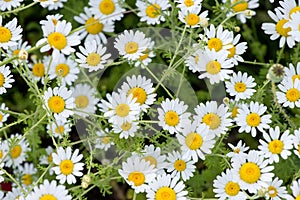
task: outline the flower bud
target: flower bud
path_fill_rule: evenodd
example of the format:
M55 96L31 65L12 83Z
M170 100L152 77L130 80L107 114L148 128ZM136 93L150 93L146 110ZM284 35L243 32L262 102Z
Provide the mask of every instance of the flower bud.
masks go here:
M91 180L90 176L86 174L86 175L83 176L82 181L87 183L90 184Z
M201 18L200 21L200 23L199 23L201 27L206 28L208 25L208 20L204 18Z
M262 187L263 188L259 189L257 193L259 197L265 197L266 192L267 192L266 188Z
M231 100L227 97L225 97L224 99L223 97L223 102L225 105L229 105L230 101Z
M18 58L21 60L27 60L28 58L28 52L27 51L22 49L23 50L20 50L18 54Z
M88 188L89 184L83 181L81 184L81 187L84 189Z
M239 26L235 26L234 29L235 32L240 32L240 27Z
M256 12L248 9L244 11L245 16L247 17L251 17L255 15L256 13Z

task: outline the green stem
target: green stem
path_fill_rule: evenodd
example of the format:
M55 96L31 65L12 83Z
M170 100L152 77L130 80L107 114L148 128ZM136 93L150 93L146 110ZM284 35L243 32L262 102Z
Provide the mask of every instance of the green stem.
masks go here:
M33 6L39 2L32 2L32 3L27 5L23 7L19 7L13 10L7 11L0 14L2 16L9 14L20 12L20 11L28 9L28 8Z

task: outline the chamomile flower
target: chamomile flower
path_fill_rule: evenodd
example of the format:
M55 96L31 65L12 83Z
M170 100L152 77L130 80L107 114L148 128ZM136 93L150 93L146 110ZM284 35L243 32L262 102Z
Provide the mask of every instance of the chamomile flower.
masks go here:
M139 126L138 122L123 122L125 123L118 125L120 124L113 124L113 132L119 134L119 138L122 139L122 138L127 139L130 137L134 137L135 135L135 134L139 128Z
M51 61L51 56L45 56L41 59L39 59L35 56L32 56L31 59L33 62L28 64L28 66L31 70L31 72L30 76L36 81L42 80L40 81L44 84L45 75L48 70L50 59Z
M298 6L295 0L281 0L283 1L279 1L279 3L281 7L278 7L279 10L284 14L284 18L287 19L291 19L291 15L299 11L299 4Z
M159 119L158 125L162 127L165 130L169 131L170 134L178 133L182 131L185 126L190 123L189 117L190 113L186 112L188 107L189 106L185 105L183 101L179 101L178 97L174 100L167 99L161 103L161 108L157 108L158 114L158 121Z
M53 163L57 166L55 166L50 169L53 170L57 176L56 177L57 180L59 180L60 184L64 184L67 181L68 184L72 184L77 182L75 176L80 177L84 174L81 172L83 169L84 163L83 163L79 161L83 158L83 154L77 155L79 154L79 150L77 149L72 153L71 147L66 147L68 148L64 149L60 146L57 150L57 153L52 153L53 161Z
M296 155L300 158L300 129L298 129L294 131L294 135L292 135L293 139L292 138L294 148L293 151L295 154Z
M241 35L239 34L235 36L231 44L227 45L230 47L226 50L230 53L227 56L230 61L235 65L238 65L238 62L244 62L244 60L241 56L242 54L246 52L247 46L247 42L239 42Z
M19 64L19 62L22 62L23 61L27 63L29 61L26 59L21 59L20 58L19 54L21 51L25 51L27 52L31 47L31 46L27 44L29 43L27 41L19 40L17 45L13 46L12 46L6 51L7 55L7 58L10 58L14 56L16 56L20 59L18 59L12 61L14 65L15 66Z
M145 68L145 66L147 66L152 62L152 58L155 57L155 52L154 54L153 48L155 44L154 41L151 41L148 48L143 52L142 52L143 54L134 62L134 66L137 67Z
M160 23L165 21L165 19L164 15L167 15L168 13L167 11L171 6L168 1L164 0L163 1L159 0L150 0L146 2L141 0L137 0L136 3L136 5L139 11L138 12L137 14L140 18L141 16L140 20L141 22L145 22L149 25L151 25L160 24Z
M62 120L62 121L66 120L69 116L73 114L72 110L75 106L74 99L72 96L72 91L68 90L66 87L62 86L60 87L56 87L53 89L49 87L48 90L45 91L44 96L44 108L45 108L54 114L54 118L57 120Z
M100 149L104 149L102 150L107 151L113 144L114 146L114 142L112 140L111 136L108 135L109 130L107 129L106 129L103 131L104 130L96 131L96 135L99 137L95 140L95 148Z
M299 28L300 24L300 15L299 11L297 12L296 12L292 14L291 13L291 18L289 22L288 23L290 30L289 34L295 41L300 42L300 32Z
M182 132L181 133L183 134L177 134L177 138L181 146L181 150L186 154L188 159L191 158L194 162L198 162L198 157L203 160L205 160L205 154L210 154L213 147L215 143L214 136L213 134L209 134L208 129L208 127L203 124L201 124L197 126L198 123L194 122L193 124L186 124Z
M195 109L196 115L194 115L194 120L199 124L201 123L205 125L209 128L209 134L219 137L221 134L225 134L228 129L228 127L232 125L231 121L233 121L229 118L230 114L228 111L228 107L223 104L219 106L218 106L216 101L209 101L211 102L206 102L206 104L200 103Z
M232 78L231 76L230 81L227 81L225 82L226 86L226 90L230 95L235 97L235 101L239 101L240 99L244 100L250 98L256 91L257 90L253 89L256 85L254 78L252 76L248 76L247 72L242 74L240 71L236 74L237 73L233 73Z
M124 16L123 13L125 10L119 4L118 0L89 0L89 4L91 7L90 9L95 18L100 19L102 18L108 21L119 21Z
M238 174L233 172L232 170L227 169L226 172L222 172L220 176L219 174L213 182L213 188L214 186L213 192L215 193L215 197L216 197L220 200L230 199L231 200L246 200L247 198L246 194L240 189L240 185L238 182Z
M265 197L266 195L266 199L276 200L287 199L287 191L285 186L282 186L283 182L281 179L280 181L278 177L275 177L275 179L271 181L273 182L268 182L268 187L266 189L267 191Z
M119 173L125 180L135 191L137 193L143 192L149 188L148 183L152 182L153 180L156 176L154 168L154 165L152 165L148 162L142 159L136 155L132 155L134 156L128 157L126 161L122 163L122 168L118 170Z
M236 146L235 146L230 143L228 143L228 146L233 150L225 155L229 157L232 158L233 158L233 157L241 155L244 156L249 149L248 145L247 147L246 145L241 139Z
M53 15L48 15L46 16L46 20L41 20L40 23L42 26L47 26L45 25L49 23L51 24L55 26L56 26L58 21L61 21L61 18L64 16L60 14L55 14Z
M247 18L248 19L252 17L252 16L256 14L253 10L254 9L259 7L259 0L242 0L244 1L238 0L231 0L231 5L232 11L242 23L245 23ZM250 15L249 13L250 11Z
M46 151L46 155L42 155L40 158L40 164L48 165L52 163L53 159L52 154L54 151L54 149L50 146L49 146L44 150ZM49 172L52 173L50 172L54 172L50 170Z
M18 44L18 42L22 37L22 35L21 34L23 29L22 29L20 25L18 27L17 22L17 18L15 18L7 23L8 24L3 25L3 19L1 15L0 17L0 48L8 49L8 47L14 46Z
M298 62L295 68L294 65L291 63L290 62L289 67L285 67L284 69L284 73L285 72L283 81L287 81L287 79L292 79L294 83L295 79L299 79L300 81L300 62Z
M16 200L16 199L20 200L24 200L23 195L21 188L16 187L12 187L12 190L7 193L6 194L4 198L2 199L5 200ZM23 190L24 188L26 192L26 190L24 187Z
M5 103L2 103L0 107L0 127L3 127L3 123L6 122L9 116L9 114L4 111L8 111L8 107L6 107Z
M12 10L12 9L20 6L21 5L20 3L24 1L22 0L8 0L10 1L2 0L4 1L0 1L0 10L3 11L8 10Z
M288 107L293 108L296 106L296 107L300 107L300 81L297 77L294 81L290 78L288 79L283 79L286 81L282 81L281 84L278 85L278 88L282 91L278 91L276 92L276 96L277 98L279 103L283 104L284 107Z
M31 186L31 185L35 179L34 175L37 171L37 170L34 165L33 163L25 163L24 166L18 166L20 167L16 170L15 174L20 174L21 176L21 180L22 184L26 187Z
M180 179L176 177L172 178L171 175L167 175L163 174L164 175L159 175L150 183L149 184L148 190L146 192L146 196L148 200L158 200L169 199L184 200L188 200L187 196L188 192L184 190L185 186L183 182L178 180Z
M201 22L204 20L208 21L210 19L206 16L208 16L208 12L207 10L201 13L200 14L201 8L202 7L195 7L195 8L188 10L183 10L179 11L179 20L185 24L189 27L194 28L200 27L201 26Z
M296 180L294 180L291 185L290 188L291 188L293 197L286 198L289 200L297 200L297 198L300 198L300 179Z
M34 2L38 2L40 6L42 6L44 8L48 7L50 4L54 4L54 0L33 0Z
M110 60L108 60L111 56L111 54L107 53L106 54L107 48L100 44L97 45L94 41L88 41L84 43L84 47L79 45L80 53L76 51L76 55L78 58L74 60L79 63L79 66L85 68L89 69L89 72L100 70L104 68L105 67L104 65Z
M151 39L146 37L145 34L139 31L134 32L131 30L129 31L125 30L123 34L118 35L115 42L114 43L114 47L118 50L120 55L121 55L125 58L130 61L134 61L140 58L144 53L149 46L150 48L151 40Z
M176 7L180 8L182 10L191 10L198 7L201 7L202 3L203 0L176 0L176 3L178 3Z
M248 133L252 132L251 133L251 137L255 137L257 133L257 128L260 132L264 132L264 129L268 129L270 128L269 124L271 123L271 115L268 114L264 115L267 109L267 107L260 103L251 101L249 105L247 104L243 104L239 110L239 113L237 114L236 121L237 125L240 126L239 131L238 129L239 133L245 132Z
M211 52L214 48L215 52L218 52L222 50L226 50L230 48L233 41L233 36L232 32L228 31L227 29L223 30L223 26L220 26L216 29L214 25L212 23L209 28L205 29L206 33L207 41L207 47Z
M63 136L68 134L71 130L71 123L70 121L60 120L56 120L47 125L47 129L49 133L53 136L57 138L63 138Z
M54 180L53 179L50 183L49 180L45 179L43 183L33 188L33 191L30 192L26 198L26 200L44 200L49 199L66 200L70 200L72 199L71 195L68 194L68 191L65 186L61 185L58 185L56 181Z
M53 0L53 3L49 4L47 7L49 11L53 10L57 10L61 8L63 8L63 3L68 1L66 0Z
M2 65L4 66L0 66L0 95L7 92L6 88L10 88L12 87L11 82L12 84L15 80L12 77L11 72L9 66L8 66Z
M207 56L205 51L202 49L200 48L198 49L190 56L185 60L185 64L188 66L189 70L190 70L194 73L196 72L200 72L200 60L208 60L208 56ZM194 44L193 47L194 47L198 44Z
M167 160L169 164L166 168L168 173L172 173L171 174L172 179L173 177L182 178L183 181L186 181L190 179L195 171L196 167L195 165L195 161L191 160L188 155L189 154L184 154L177 151L172 151L174 152L168 153Z
M239 174L238 175L238 180L237 180L239 184L241 189L246 190L247 190L251 193L256 193L261 187L265 187L266 189L267 185L266 182L271 181L274 174L271 172L274 168L274 166L268 166L268 160L264 160L264 159L260 154L258 151L251 150L247 155L235 157L232 160L233 173Z
M79 35L78 37L77 32L73 33L74 34L69 35L71 31L72 27L71 23L64 20L60 21L59 20L55 26L54 23L48 23L43 26L42 27L44 38L40 39L37 43L36 46L41 46L39 45L45 44L40 50L41 52L45 52L51 50L49 49L53 49L54 53L58 53L61 52L66 55L68 55L76 50L72 47L77 45L81 43L80 42Z

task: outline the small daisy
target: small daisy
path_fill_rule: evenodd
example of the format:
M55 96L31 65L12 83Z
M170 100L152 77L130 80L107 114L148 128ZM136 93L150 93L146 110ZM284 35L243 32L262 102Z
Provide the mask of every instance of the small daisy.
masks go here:
M2 65L4 66L0 66L0 95L7 92L6 88L10 88L12 87L11 82L12 84L15 80L12 77L11 72L9 66L8 66Z
M47 91L45 91L44 96L44 102L45 100L44 108L45 108L53 113L56 120L62 120L62 121L66 120L69 116L73 114L73 112L71 109L75 108L74 98L72 96L72 91L63 86L59 87L56 87L53 89L49 87Z
M287 191L285 186L282 186L283 182L281 179L280 181L278 177L275 177L275 179L271 181L273 182L268 182L268 187L265 189L267 190L266 195L266 199L276 200L287 199Z
M179 20L185 24L189 27L194 28L200 27L201 26L201 22L204 20L208 21L210 19L206 16L208 16L208 12L207 10L201 13L200 14L201 8L202 7L195 7L195 8L188 10L183 10L179 11Z
M191 10L198 7L201 7L202 3L203 0L176 0L175 2L179 4L176 7L180 8L182 10Z
M231 0L231 4L233 13L236 14L237 14L237 18L243 23L245 23L247 18L249 19L250 18L254 15L255 15L255 11L252 10L259 7L259 0ZM251 14L249 15L247 11L252 11L250 12L254 14Z
M10 58L14 56L17 56L19 59L14 60L12 61L14 65L15 66L19 64L20 60L23 61L25 61L27 64L28 60L27 59L23 60L25 59L20 59L20 57L19 58L19 54L22 50L23 51L29 52L28 51L31 47L31 46L27 44L29 43L27 41L19 40L17 45L13 46L12 46L6 51L7 55L7 58Z
M298 200L300 197L300 179L296 180L294 180L291 185L290 187L292 191L293 197L286 198L289 200Z
M181 146L181 150L186 154L188 159L192 158L193 161L196 162L198 161L198 157L203 160L205 160L205 154L210 154L211 150L214 146L215 142L213 134L209 134L208 131L208 127L202 124L201 123L198 127L196 122L192 123L194 124L189 124L185 125L184 130L183 128L182 135L177 133L177 138Z
M300 81L300 62L298 62L296 67L293 67L295 66L291 63L290 62L289 67L284 67L284 73L285 71L284 78L283 80L286 81L288 79L292 79L294 84L295 79L299 79Z
M177 151L173 151L172 153L168 153L167 159L169 164L166 169L168 173L172 173L171 174L172 179L173 177L182 178L183 181L187 181L188 180L192 177L195 170L196 169L195 162L189 158L188 159L188 154L184 154L180 153Z
M213 192L215 193L215 197L216 197L220 200L230 199L231 200L245 200L247 199L247 195L240 189L240 185L238 182L238 174L233 172L232 170L227 169L225 173L223 171L220 176L219 174L213 182L213 188L214 186Z
M246 155L246 151L250 150L249 149L249 147L244 143L243 142L241 139L236 146L232 145L233 144L228 143L228 146L233 150L225 155L231 158L236 157L234 156L242 155L242 156Z
M243 156L239 156L232 159L233 163L232 161L233 173L239 174L238 175L238 182L242 190L247 190L251 193L257 193L257 191L262 188L260 187L265 187L266 189L267 185L266 182L271 181L274 174L270 172L274 169L274 166L268 166L268 160L264 160L264 159L260 154L258 151L251 150L247 155Z
M12 0L6 1L8 0L2 0L4 1L0 1L0 9L1 11L12 10L12 9L20 6L21 5L20 3L24 1L22 0Z
M58 14L54 14L56 15L48 15L46 16L46 20L41 20L40 23L42 26L45 26L49 23L52 25L56 26L58 21L62 21L61 20L63 16L64 15Z
M21 174L21 180L22 184L26 187L31 186L31 185L34 181L35 180L34 175L37 171L37 170L34 165L33 163L25 163L24 166L18 166L20 167L16 170L15 174Z
M15 18L3 26L2 24L3 20L2 16L0 16L0 48L2 48L6 49L9 47L17 45L19 40L21 40L22 36L21 34L23 29L22 29L20 25L18 27L17 24L17 18Z
M185 64L188 66L189 70L190 70L194 73L196 72L200 72L200 60L203 59L208 59L206 54L204 50L202 49L197 49L194 53L185 60ZM198 44L194 44L193 47L194 47Z
M176 177L172 178L171 175L167 175L163 174L165 175L159 175L150 183L149 184L148 190L146 192L146 196L148 200L163 200L168 199L185 200L189 199L187 197L188 193L185 189L184 191L185 186L183 182L178 180L180 179Z
M80 162L79 161L83 158L82 154L78 155L79 151L77 148L72 154L72 152L71 147L66 147L68 148L64 149L60 146L57 150L57 153L52 153L53 161L53 162L56 166L52 167L51 170L53 170L57 176L56 177L57 180L59 180L60 184L64 184L67 181L68 184L72 184L77 182L75 176L80 177L84 174L81 172L83 169L84 163Z
M28 66L31 70L31 74L30 75L33 79L37 81L41 80L42 84L44 84L45 75L48 70L49 65L51 58L51 56L44 56L43 58L39 59L35 56L32 56L31 59L33 62L34 63L29 63Z
M152 62L152 58L155 57L155 52L154 54L153 48L155 44L154 41L151 41L148 48L143 52L142 52L143 54L135 61L134 66L137 67L145 68L145 66L147 66Z
M157 108L158 114L158 121L159 119L158 125L162 127L165 130L169 131L170 134L178 133L182 131L185 126L190 123L189 117L190 113L186 112L188 107L189 106L185 105L183 101L179 101L178 97L174 100L167 99L161 103L161 108Z
M239 113L237 114L236 121L237 125L240 126L239 131L238 129L239 133L245 132L248 133L252 132L251 133L252 137L255 137L257 133L257 128L260 132L264 132L264 129L268 129L270 128L269 124L271 123L271 115L268 114L264 115L262 115L266 112L267 108L267 107L260 103L251 101L249 105L247 104L243 104L239 110Z
M296 107L300 107L300 81L297 77L294 81L290 78L288 79L283 79L287 81L282 81L281 84L278 85L278 88L282 91L277 91L276 94L277 98L279 103L283 104L284 107L288 107L293 108L296 106Z
M89 0L89 4L91 7L90 9L95 18L99 19L104 19L107 21L119 21L124 16L123 12L125 12L125 8L124 10L119 4L118 0Z
M195 114L194 119L199 125L200 123L206 125L209 129L209 134L219 137L221 134L225 134L228 129L228 127L232 125L230 117L230 113L228 111L228 107L223 104L222 105L218 106L216 101L209 101L211 102L206 102L206 104L201 103L195 108L196 116Z
M47 7L49 11L53 10L57 10L61 8L63 8L63 3L68 1L66 0L51 0L54 2L50 4L47 6Z
M235 101L239 101L240 99L244 100L250 98L256 91L257 90L253 89L256 85L254 78L252 76L248 76L247 72L242 74L240 71L236 74L237 73L233 73L232 78L231 76L230 81L227 81L225 82L226 86L226 90L230 95L235 97Z
M95 148L100 149L104 149L102 150L107 151L113 144L114 146L114 142L112 140L111 136L108 135L109 131L108 129L105 129L105 131L101 130L100 131L96 131L96 135L99 137L95 140Z
M140 21L142 22L146 22L149 25L161 24L159 23L165 21L165 15L169 14L168 13L167 11L171 6L168 1L154 0L150 0L146 2L141 0L137 0L136 3L136 5L139 10L137 14L140 18L141 17Z
M146 38L145 34L139 31L134 32L131 30L129 31L125 30L123 34L118 35L115 42L114 41L114 46L119 52L119 54L130 61L133 61L138 59L143 55L147 48L149 48L151 43L151 39L150 38Z
M244 60L241 56L242 54L246 52L247 46L247 42L239 42L241 35L239 34L235 36L231 44L227 45L231 48L228 48L227 50L229 53L227 57L234 65L238 65L238 62L244 62Z
M73 52L75 52L75 50L72 46L76 46L81 43L80 42L79 35L78 37L77 32L73 33L74 34L69 35L72 29L72 26L70 22L66 22L65 20L61 21L58 21L56 25L53 24L55 23L48 23L43 26L42 27L44 38L40 39L37 43L36 46L41 46L39 45L47 44L41 48L40 51L43 52L49 51L50 49L54 49L54 53L58 53L61 52L66 55L68 55Z
M60 120L56 120L47 125L47 129L50 134L57 138L63 138L63 136L68 134L71 130L71 123L70 121Z
M5 103L2 103L0 107L0 127L3 127L3 123L6 122L9 116L9 114L4 111L8 111L9 110L8 107L6 107Z
M122 139L122 138L127 139L130 137L134 137L138 129L139 129L138 122L126 122L120 125L116 124L113 124L113 132L119 134L119 138Z
M58 185L56 181L54 180L53 179L50 183L46 178L43 183L38 186L36 186L32 189L34 190L30 192L26 198L26 200L48 200L53 199L62 200L70 200L72 199L71 195L68 194L68 191L65 186L61 185Z
M242 103L236 103L235 101L231 101L233 102L231 108L231 118L235 120L235 119L237 116L238 113L239 115L239 109L241 109L242 105Z
M118 170L119 173L125 180L135 191L137 193L143 192L149 188L148 183L152 182L153 180L156 176L154 168L154 165L152 165L148 162L142 159L135 155L131 156L132 157L127 158L126 162L122 162L122 168Z
M216 31L216 29L215 27L212 23L209 28L205 29L206 33L207 41L207 47L211 52L214 48L215 52L218 52L222 50L226 50L232 47L231 45L233 41L233 36L232 32L228 31L227 29L223 30L223 26L219 26Z
M100 70L104 68L105 67L104 65L110 60L108 60L111 56L111 54L107 53L106 54L107 48L100 44L97 45L96 42L92 41L88 41L84 43L84 48L83 46L79 46L80 52L82 53L76 52L76 56L79 58L74 60L79 63L79 66L85 68L89 69L89 72Z
M293 152L300 158L300 129L294 131L294 135L292 135L293 139L292 138L294 148Z
M40 164L47 165L48 165L52 163L53 159L52 152L53 154L54 150L51 146L49 146L44 150L46 151L46 155L42 155L40 158ZM50 172L54 172L50 170L49 172L52 173Z

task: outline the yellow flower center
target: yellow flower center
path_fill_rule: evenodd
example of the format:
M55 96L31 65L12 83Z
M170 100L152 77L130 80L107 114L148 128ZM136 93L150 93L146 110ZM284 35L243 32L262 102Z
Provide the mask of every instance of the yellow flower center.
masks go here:
M198 149L202 146L203 140L203 138L197 133L190 133L186 136L185 141L185 142L187 146L188 147L192 150L194 150Z
M299 79L300 82L300 74L295 74L297 75L293 75L292 78L293 83L295 80L295 79Z
M300 11L300 6L295 6L297 7L292 8L289 13L289 17L291 17L292 14Z
M180 172L185 170L186 168L186 162L182 160L176 160L174 164L174 168L178 171Z
M21 154L22 152L22 147L19 145L17 145L13 147L10 152L10 156L14 159L18 158Z
M3 157L3 152L4 151L0 150L0 159L4 158Z
M246 84L242 82L237 82L234 87L236 92L239 92L240 93L245 91L246 89Z
M227 195L231 196L235 196L240 192L240 188L239 184L231 181L229 182L225 185L225 191Z
M289 89L286 93L286 96L287 100L291 102L295 102L300 98L300 94L299 90L295 88L293 88Z
M0 113L0 122L2 122L3 118L3 114Z
M282 151L284 147L284 143L282 141L278 140L274 140L272 141L268 144L268 148L271 153L274 154L280 154Z
M87 32L94 35L100 33L103 29L103 24L101 23L93 17L90 17L85 23L85 28Z
M138 44L139 43L133 42L128 42L125 46L125 52L128 54L133 54L137 52L139 47Z
M150 165L154 165L154 167L157 167L157 160L152 156L147 156L143 158L146 162L150 162Z
M194 5L194 1L192 0L185 0L184 3L187 7L190 7Z
M110 142L110 138L108 137L102 137L102 143L106 145L107 144Z
M236 150L235 148L233 152L237 154L240 153L240 149L238 148L236 148Z
M12 36L12 34L10 30L8 28L0 26L0 43L5 43L11 40Z
M141 104L141 105L145 103L147 96L147 95L144 89L139 87L134 87L136 88L133 88L128 91L128 95L132 94L134 96L132 97L137 99L136 102Z
M25 174L22 178L22 180L25 185L29 185L32 184L32 176L29 174Z
M239 107L234 107L232 110L232 118L235 118L237 115L238 113L239 115L238 108Z
M18 55L20 51L21 50L18 49L14 50L12 54L15 56L19 56Z
M139 57L140 62L141 61L142 61L148 58L149 57L149 53L146 53L144 54Z
M120 117L124 117L128 115L130 111L130 107L126 104L119 104L116 108L116 115L118 115Z
M64 49L67 45L67 40L66 38L62 33L58 32L54 32L49 34L47 40L48 38L48 44L49 42L50 46L55 48L59 50L60 50Z
M251 113L246 117L246 121L248 125L252 127L256 127L260 124L261 120L260 116L256 113Z
M77 108L83 109L87 107L89 103L89 98L88 100L87 96L83 95L80 95L76 97L75 102Z
M212 61L208 62L206 66L206 70L209 74L213 75L218 74L221 70L221 64L217 61Z
M232 3L233 7L232 8L235 12L239 12L244 11L247 9L248 9L248 2L244 0L234 0Z
M55 128L55 133L58 134L63 134L64 132L64 126L61 125Z
M199 55L196 55L194 58L196 64L198 64L199 60Z
M45 67L43 63L37 63L33 65L32 70L33 75L37 77L43 77L45 73Z
M59 76L64 77L68 75L70 70L69 66L67 64L61 63L62 64L58 64L56 67L55 71L58 77Z
M50 194L46 194L42 196L38 199L41 200L56 200L58 199L54 196Z
M220 125L221 124L221 120L219 116L217 114L213 113L209 113L203 116L205 117L202 118L202 122L209 126L210 129L213 130L217 129Z
M200 20L200 18L197 14L191 13L189 14L185 17L185 20L186 22L189 26L193 26L198 24Z
M115 10L115 3L111 0L102 0L100 4L99 3L99 8L100 12L106 15L108 15L112 14Z
M52 21L55 26L58 22L59 21L53 18Z
M230 58L231 58L235 55L236 51L236 50L235 46L231 44L229 49L226 50L230 52L229 53L227 57Z
M166 112L164 117L165 119L165 123L170 126L176 126L179 122L180 119L179 118L178 114L174 111L171 110L171 111Z
M269 186L268 189L268 193L271 198L272 198L276 197L278 193L276 188L273 186Z
M5 81L5 77L4 77L3 73L0 72L0 87L2 87L3 86Z
M91 66L97 66L101 61L101 56L99 54L95 53L91 53L87 56L86 60L87 64Z
M65 102L63 98L59 96L53 96L48 99L48 106L51 111L55 113L59 113L63 111L65 108Z
M135 172L131 172L128 176L128 181L129 181L133 182L135 186L139 186L143 184L144 184L145 180L145 177L143 173L142 172L134 171Z
M146 15L151 18L155 18L159 16L161 13L160 9L161 7L157 4L151 4L153 5L149 5L146 9Z
M251 162L247 162L241 166L240 171L239 169L240 178L247 183L252 184L258 181L261 175L261 173L260 169L257 165L257 164Z
M60 170L62 174L67 176L68 175L72 174L74 166L74 163L70 160L65 160L61 161L59 168L60 166Z
M288 32L292 31L291 30L291 29L290 27L286 28L283 28L284 24L287 24L285 23L289 21L285 19L282 19L278 21L276 25L276 30L278 33L279 34L282 36L286 37L288 36Z
M222 41L218 38L212 38L208 40L208 44L207 45L210 50L215 49L216 53L217 52L221 50L223 45Z
M156 200L176 200L176 194L174 190L172 188L168 187L163 187L159 188L156 192L155 197Z
M53 160L52 154L51 152L47 159L50 164Z
M300 195L298 195L295 200L300 200Z
M132 125L131 123L127 122L126 122L121 125L121 129L124 131L127 131L131 129Z

